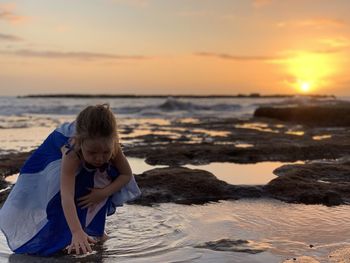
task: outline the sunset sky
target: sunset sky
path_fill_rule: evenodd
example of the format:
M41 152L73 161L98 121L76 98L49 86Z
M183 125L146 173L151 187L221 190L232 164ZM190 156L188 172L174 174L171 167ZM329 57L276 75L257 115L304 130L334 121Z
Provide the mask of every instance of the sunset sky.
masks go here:
M296 93L329 94L350 96L350 60L350 0L47 0L43 1L33 0L0 1L0 96L51 93L155 94L233 94L258 92L262 94L292 94Z

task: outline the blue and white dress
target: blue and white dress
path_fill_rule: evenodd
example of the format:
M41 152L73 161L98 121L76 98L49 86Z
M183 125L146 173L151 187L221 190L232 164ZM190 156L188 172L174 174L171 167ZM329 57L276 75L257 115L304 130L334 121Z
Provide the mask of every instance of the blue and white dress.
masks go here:
M60 191L60 176L62 156L61 148L68 143L75 132L75 122L65 123L52 132L38 149L32 154L22 167L17 181L0 211L0 227L6 237L10 249L16 253L48 256L63 249L70 244L72 237L62 209ZM103 169L91 169L82 164L76 175L75 188L75 202L79 219L84 231L91 236L103 236L106 217L115 213L117 207L128 201L135 199L141 194L134 177L122 189L106 199L96 206L82 209L77 204L77 199L89 193L88 188L102 188L118 177L119 173L115 167L110 164Z

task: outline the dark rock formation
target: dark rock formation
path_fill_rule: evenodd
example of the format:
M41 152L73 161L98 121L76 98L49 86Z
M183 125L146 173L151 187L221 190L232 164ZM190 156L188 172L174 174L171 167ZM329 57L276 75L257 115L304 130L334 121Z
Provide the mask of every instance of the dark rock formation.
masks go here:
M201 248L210 249L216 251L242 252L243 253L255 254L260 253L266 251L269 247L269 245L246 240L239 240L223 239L219 239L221 240L205 242L206 243L195 246L197 248Z
M9 186L9 183L4 180L5 177L19 172L20 168L28 157L29 153L11 153L9 154L0 156L0 189L4 189ZM6 190L1 192L0 193L0 204L2 204L6 199L10 191L11 190Z
M9 175L14 174L19 172L20 168L24 163L27 158L28 158L29 154L28 152L24 152L22 153L12 153L4 155L0 155L0 175L2 178Z
M311 106L283 107L261 107L256 110L254 114L255 117L263 117L276 119L282 121L287 121L310 125L319 126L346 126L350 126L350 103L344 103L346 102L335 105Z
M288 165L283 166L275 170L275 174L280 175L267 184L264 188L267 194L274 198L290 202L313 204L338 205L350 201L350 160L346 158L340 160L331 162L315 162L306 164Z
M332 159L340 157L350 153L350 140L342 140L331 142L323 142L323 143L312 141L301 143L297 138L294 140L290 139L285 141L273 139L270 140L266 139L253 147L249 148L237 148L232 145L223 145L211 143L203 144L197 144L175 143L164 145L151 146L147 145L140 145L125 149L125 155L141 158L145 158L147 163L151 165L175 165L198 164L204 164L212 162L255 163L265 161L279 161L292 162L300 160L312 160L326 158Z
M136 176L136 180L141 189L142 193L141 198L133 202L146 205L155 203L172 202L184 204L200 204L208 202L229 199L237 199L243 197L260 197L262 193L261 187L256 186L234 186L218 179L212 174L206 171L181 167L170 167L168 168L158 168L147 171L142 174Z

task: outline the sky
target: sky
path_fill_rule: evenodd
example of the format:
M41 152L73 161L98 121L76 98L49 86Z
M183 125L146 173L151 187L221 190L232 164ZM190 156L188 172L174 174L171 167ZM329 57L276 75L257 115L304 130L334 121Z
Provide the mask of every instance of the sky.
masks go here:
M337 96L350 96L350 76L347 71L350 66L350 19L348 15L350 8L350 0L58 0L24 0L0 1L0 96L61 93L116 94L189 94L204 95L217 94L228 95L258 93L263 94L333 94Z

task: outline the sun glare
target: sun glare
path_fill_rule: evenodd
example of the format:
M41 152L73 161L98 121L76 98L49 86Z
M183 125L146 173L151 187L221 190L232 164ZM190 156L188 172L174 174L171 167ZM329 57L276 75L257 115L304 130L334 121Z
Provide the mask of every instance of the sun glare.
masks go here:
M308 82L301 82L300 87L300 91L304 93L310 92L311 86L312 85Z
M300 52L295 55L288 59L287 59L286 63L288 70L289 75L295 80L293 81L288 81L289 85L301 93L316 92L322 87L326 86L329 82L332 75L336 72L334 59L331 55L327 54L315 53L304 52Z

